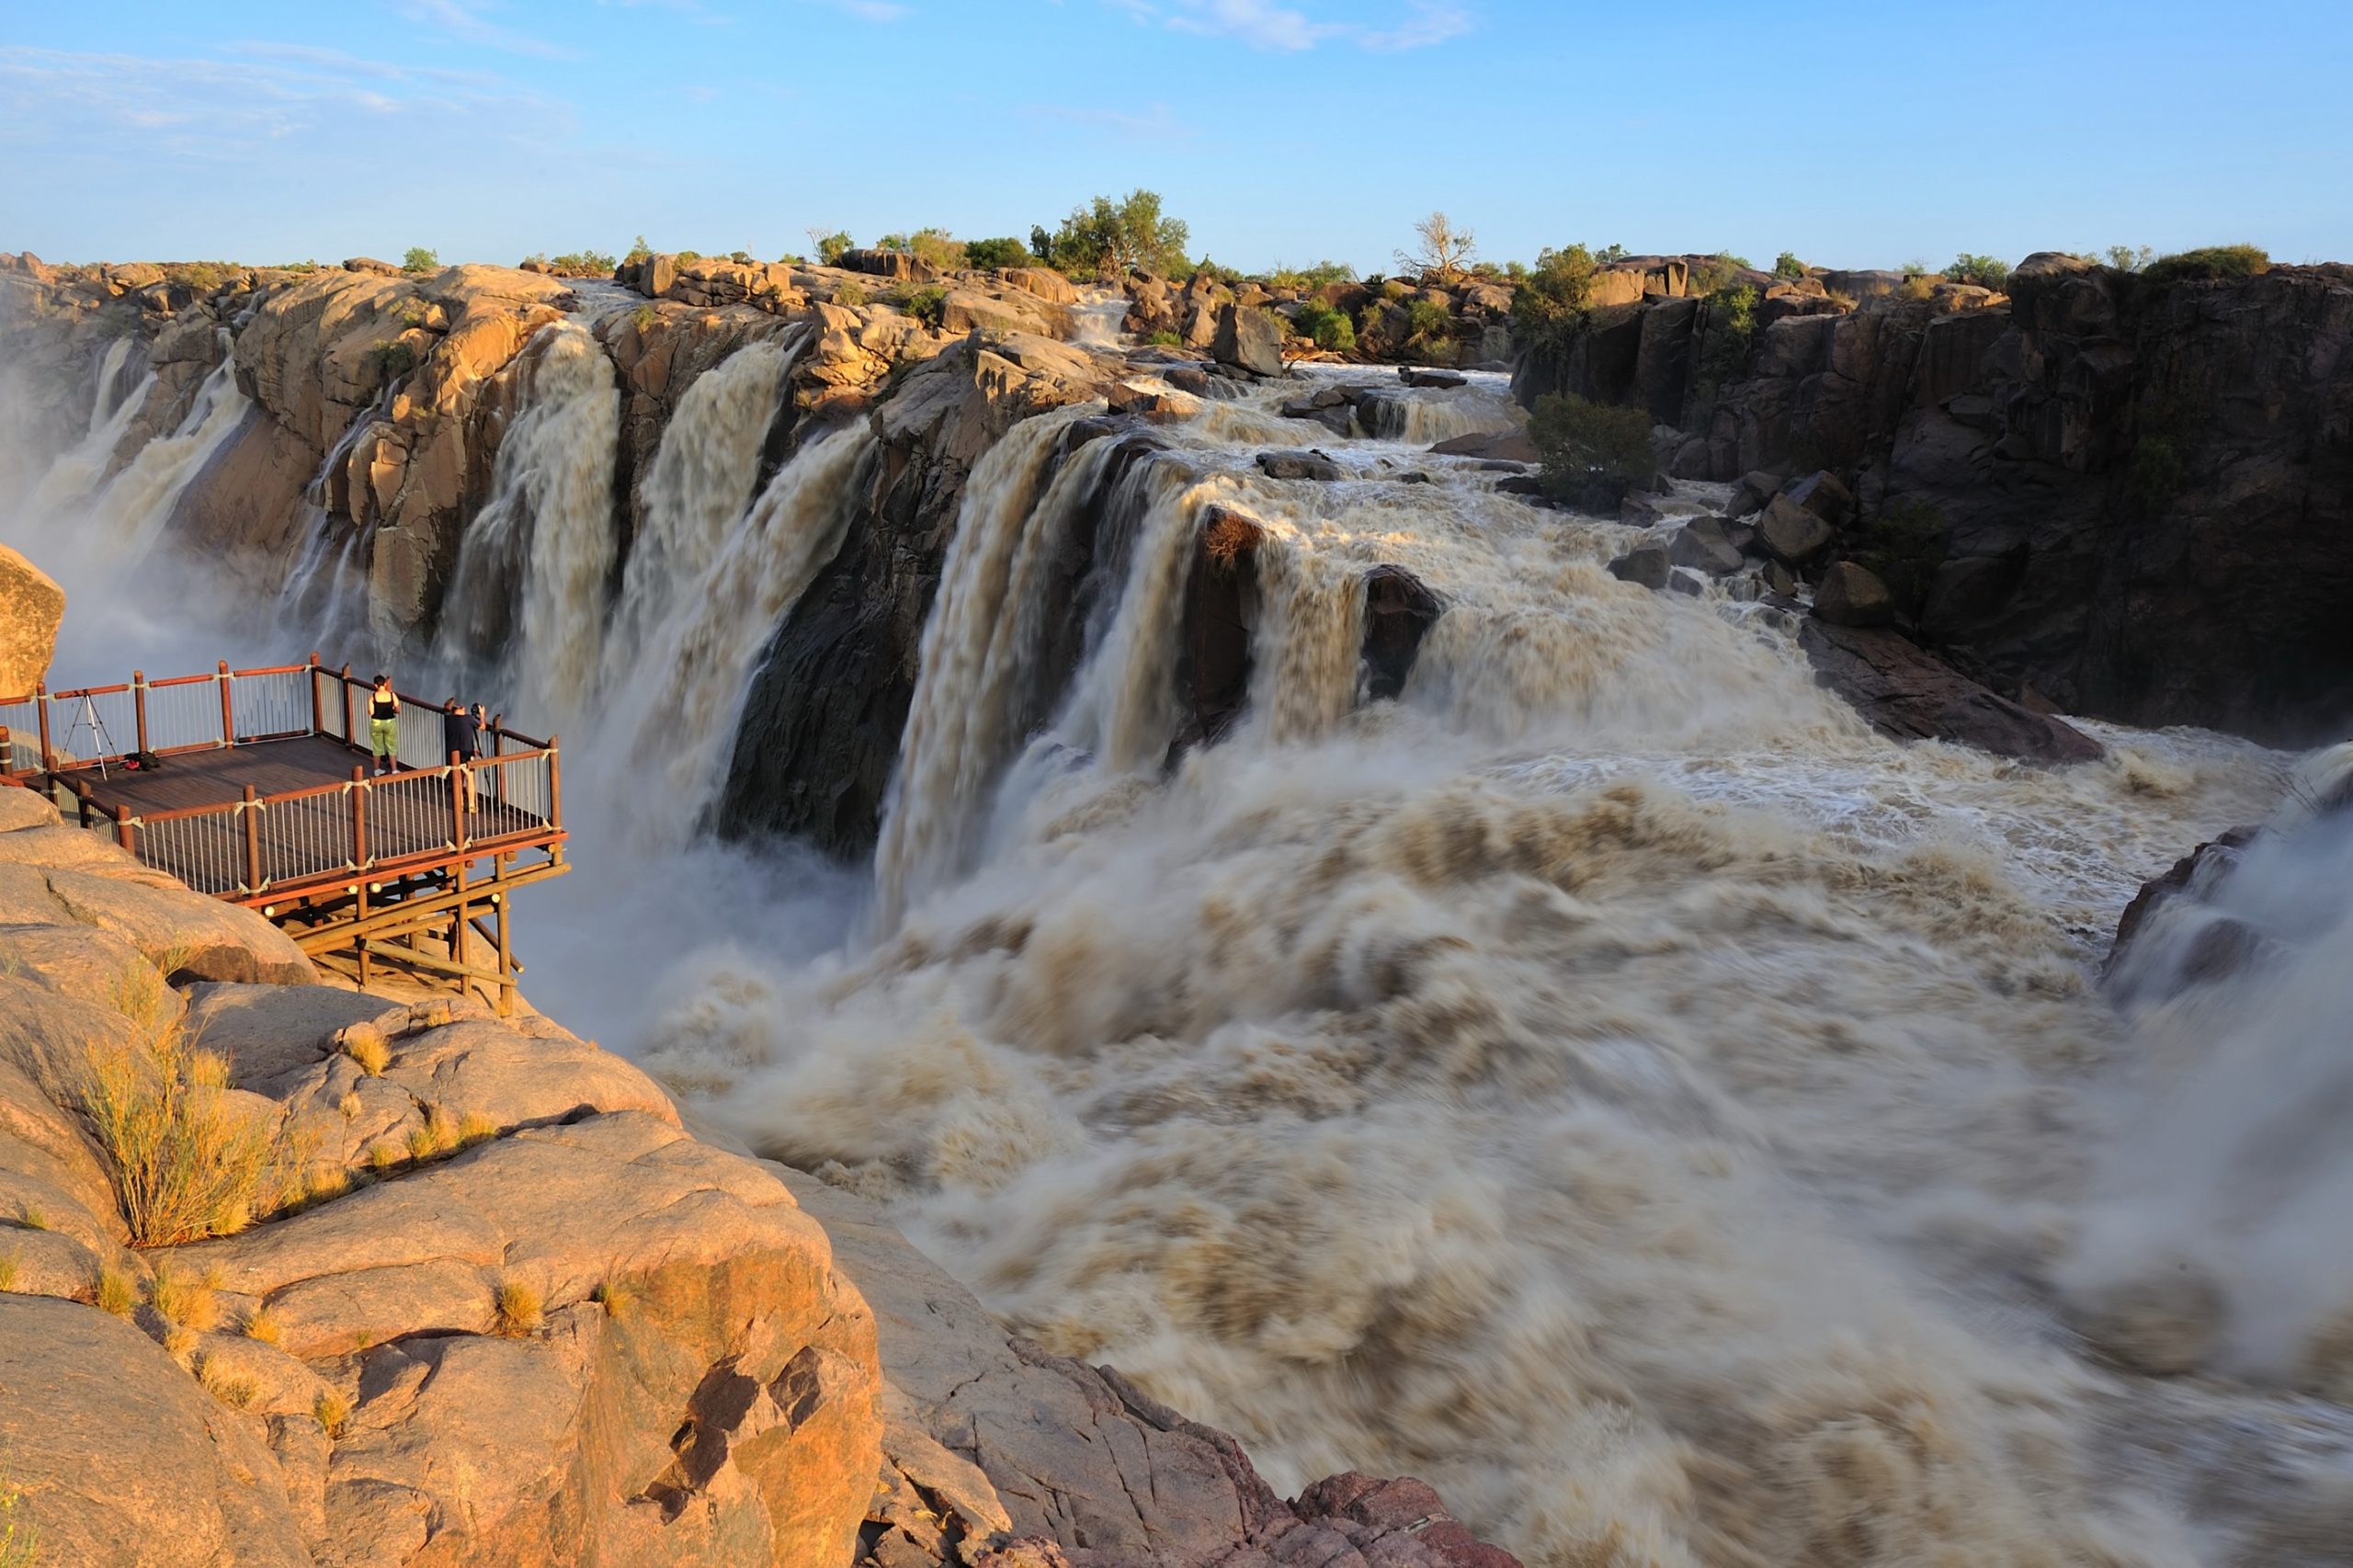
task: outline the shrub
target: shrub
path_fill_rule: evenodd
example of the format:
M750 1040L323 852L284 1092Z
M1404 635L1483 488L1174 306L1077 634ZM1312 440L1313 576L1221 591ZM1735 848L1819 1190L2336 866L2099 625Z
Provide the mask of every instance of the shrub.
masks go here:
M617 259L611 255L590 248L546 258L556 272L568 276L610 276L617 268Z
M115 1316L129 1317L136 1303L133 1280L128 1273L113 1268L103 1268L100 1273L95 1295L95 1305Z
M1451 347L1455 325L1453 319L1445 308L1433 301L1416 298L1407 307L1410 343L1427 347Z
M854 309L865 306L868 302L868 296L860 286L853 282L845 282L835 290L832 302L841 307Z
M2267 252L2252 244L2244 244L2195 249L2164 256L2143 267L2142 274L2154 283L2243 279L2268 271L2272 265Z
M649 258L653 253L645 236L641 233L636 236L631 248L624 256L623 261L628 264L635 264Z
M1936 573L1948 552L1948 528L1938 510L1924 500L1914 496L1887 505L1859 532L1855 558L1882 580L1899 609L1915 616L1924 605Z
M1323 350L1343 353L1352 351L1358 347L1354 324L1346 312L1312 301L1302 306L1294 321L1294 325L1299 334L1312 339Z
M1734 286L1744 271L1753 270L1746 259L1723 250L1705 258L1690 269L1688 286L1690 294L1700 297L1714 296Z
M926 228L917 231L908 237L904 247L920 261L938 270L949 272L968 267L968 247L962 243L954 240L948 230L938 228Z
M1549 394L1539 399L1530 417L1530 434L1542 463L1541 481L1548 495L1597 510L1614 508L1634 484L1649 481L1655 469L1649 416L1643 409L1610 406L1571 394Z
M1168 347L1181 347L1183 340L1182 335L1174 330L1161 329L1149 334L1147 341L1154 346Z
M529 1286L514 1280L500 1283L494 1300L495 1333L507 1337L522 1337L537 1332L542 1322L541 1300L538 1292Z
M968 242L964 247L967 265L978 268L1004 268L1033 265L1036 259L1026 244L1018 238L1006 236Z
M1898 292L1898 298L1914 302L1925 301L1933 296L1935 279L1926 272L1907 272Z
M240 269L225 263L195 262L170 266L165 269L168 281L188 287L199 296L209 295L220 290L236 277Z
M339 1438L346 1431L351 1412L351 1404L348 1397L336 1388L322 1389L314 1400L313 1413L314 1419L330 1438Z
M1784 251L1778 256L1772 270L1777 278L1786 280L1796 280L1806 277L1808 270L1806 265L1791 252Z
M806 231L810 237L820 264L829 267L835 265L842 255L854 247L854 240L846 231L825 233L813 226Z
M901 309L933 330L939 330L943 322L946 290L937 286L926 286L908 292L901 301Z
M632 324L641 334L649 330L660 318L660 312L651 302L638 306L631 315Z
M1701 395L1711 398L1722 386L1745 375L1756 329L1755 311L1759 296L1752 286L1743 285L1724 290L1708 299L1703 346L1696 381Z
M1622 244L1614 243L1602 248L1597 255L1597 260L1604 265L1612 265L1627 259L1630 254L1628 248Z
M2008 264L1994 256L1961 252L1948 267L1945 274L1949 280L2000 290L2006 288L2010 270Z
M675 253L674 259L680 267L703 259L702 252L691 249L686 249Z
M130 1044L95 1043L89 1047L82 1110L108 1157L133 1243L142 1246L169 1244L243 1229L282 1165L288 1144L276 1119L243 1108L222 1088L198 1081L197 1056L178 1019L160 999L170 993L159 974L142 962L118 986L117 1006L133 1024Z
M1279 264L1267 274L1267 281L1270 287L1296 289L1305 292L1332 283L1354 281L1356 275L1353 268L1343 263L1326 260L1301 268L1293 268Z
M1089 204L1074 209L1051 235L1033 229L1032 248L1052 267L1066 273L1113 281L1139 267L1174 277L1188 271L1186 250L1190 230L1183 221L1164 216L1159 194L1139 187L1117 201L1107 196L1096 196Z
M2109 247L2101 256L2086 253L2085 259L2097 260L2104 259L2107 266L2121 271L2137 272L2147 269L2156 259L2153 248L2146 245L2136 247L2120 244Z
M367 356L381 381L389 381L406 374L415 368L417 358L415 348L407 343L396 340L390 340L375 344Z
M407 249L404 256L403 271L412 275L430 272L438 268L439 265L437 254L434 250L419 246L414 246Z
M1515 329L1524 342L1545 350L1563 350L1586 320L1597 264L1586 247L1578 244L1557 250L1548 248L1540 254L1537 266L1515 294L1511 310Z

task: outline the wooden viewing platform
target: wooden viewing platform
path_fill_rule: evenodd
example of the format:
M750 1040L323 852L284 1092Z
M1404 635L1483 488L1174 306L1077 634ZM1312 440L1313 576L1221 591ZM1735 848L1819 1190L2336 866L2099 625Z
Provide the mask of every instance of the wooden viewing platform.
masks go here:
M513 958L508 902L516 888L564 872L558 746L490 724L480 760L462 765L445 748L444 707L402 693L395 773L376 778L365 742L369 682L321 665L314 653L307 664L150 680L0 699L0 778L43 790L89 829L106 833L142 862L205 893L256 909L287 931L310 957L368 987L381 961L459 987L479 983L510 1013L520 967ZM472 957L477 945L495 951L494 968ZM155 759L154 767L131 767L135 753Z

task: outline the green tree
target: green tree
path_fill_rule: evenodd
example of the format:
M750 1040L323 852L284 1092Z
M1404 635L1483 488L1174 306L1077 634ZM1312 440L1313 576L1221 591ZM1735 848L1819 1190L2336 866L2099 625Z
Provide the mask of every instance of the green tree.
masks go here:
M1052 266L1065 273L1111 280L1139 268L1174 275L1188 270L1186 249L1190 232L1184 221L1164 216L1160 195L1139 187L1117 201L1102 195L1071 212L1040 252Z
M1649 481L1655 469L1649 417L1643 409L1608 405L1568 393L1540 396L1531 413L1529 431L1541 460L1541 482L1549 495L1596 510L1613 509L1634 484Z
M623 257L624 263L633 265L648 259L653 253L645 236L641 233L636 236L631 248Z
M2153 248L2147 245L2136 247L2120 244L2109 247L2104 254L2107 265L2119 270L2129 272L2138 272L2145 269L2153 264L2156 258ZM2087 253L2086 259L2097 259Z
M438 269L439 266L438 255L434 250L420 246L412 246L404 253L403 271L412 275L426 273Z
M1774 276L1785 280L1797 280L1807 276L1807 266L1792 253L1785 250L1777 258L1773 268Z
M810 237L820 264L830 267L835 265L842 255L855 246L850 235L845 231L826 232L815 225L805 231Z
M1951 280L1999 290L2006 287L2010 270L2008 264L1995 256L1961 253L1948 267L1945 276Z
M1475 237L1472 230L1455 225L1443 211L1435 211L1414 226L1418 246L1414 250L1396 252L1395 261L1401 272L1449 284L1461 277L1475 253Z
M970 241L965 245L967 265L978 268L1003 268L1033 265L1036 259L1029 248L1018 238L1007 236Z
M1595 256L1580 244L1558 250L1548 248L1540 254L1537 265L1515 292L1512 307L1513 323L1523 341L1550 350L1563 348L1583 323L1589 306L1592 286L1598 268Z
M967 266L967 247L961 242L956 242L947 229L935 227L925 227L909 235L903 248L915 256L916 259L938 270L949 271L961 269Z
M2143 274L2153 282L2168 283L2179 281L2240 279L2268 271L2272 264L2266 250L2249 244L2206 247L2168 255L2143 267Z
M1624 245L1614 243L1601 249L1596 259L1602 265L1613 265L1628 258L1630 253Z

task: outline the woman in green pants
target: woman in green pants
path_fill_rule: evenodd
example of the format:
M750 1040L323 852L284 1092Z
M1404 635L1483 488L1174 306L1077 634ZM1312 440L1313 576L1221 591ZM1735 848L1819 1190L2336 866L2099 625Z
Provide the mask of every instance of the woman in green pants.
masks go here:
M369 737L377 776L392 774L396 768L397 728L400 701L393 690L388 675L380 674L375 679L369 708Z

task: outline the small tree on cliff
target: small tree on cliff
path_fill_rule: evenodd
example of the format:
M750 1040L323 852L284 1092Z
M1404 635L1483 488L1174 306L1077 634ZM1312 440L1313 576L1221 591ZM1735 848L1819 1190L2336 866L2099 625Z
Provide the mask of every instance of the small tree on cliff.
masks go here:
M1150 190L1136 189L1117 202L1103 195L1074 211L1050 237L1040 229L1033 232L1033 246L1053 267L1068 274L1112 279L1138 268L1173 275L1188 272L1188 224L1163 215L1161 196Z
M827 232L819 226L812 226L805 231L811 239L819 264L830 267L835 264L843 254L855 246L850 235L845 231Z
M1554 349L1564 347L1585 318L1598 264L1586 246L1578 244L1557 250L1548 248L1540 254L1536 268L1520 283L1511 304L1514 325L1523 341L1540 347Z
M1475 254L1475 238L1471 229L1455 227L1443 211L1435 211L1414 227L1419 244L1414 252L1399 251L1394 258L1399 271L1407 275L1429 278L1449 284L1461 278Z
M1033 265L1035 259L1029 246L1017 237L1006 236L967 242L965 247L968 265L979 268L1001 268Z
M415 275L433 271L438 268L438 252L419 245L406 249L402 270L407 274Z

